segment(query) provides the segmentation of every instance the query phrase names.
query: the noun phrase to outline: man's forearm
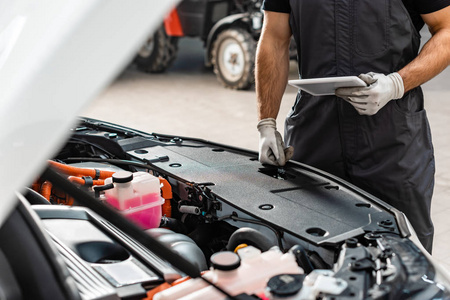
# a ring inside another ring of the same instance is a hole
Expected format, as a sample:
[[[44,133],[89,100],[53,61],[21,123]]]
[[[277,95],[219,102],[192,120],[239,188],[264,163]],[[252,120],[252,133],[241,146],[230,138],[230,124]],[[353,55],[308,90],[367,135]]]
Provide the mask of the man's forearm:
[[[422,15],[423,19],[428,26],[433,36],[425,45],[417,57],[410,63],[398,72],[401,76],[403,80],[405,93],[406,92],[424,83],[432,78],[449,66],[450,62],[450,6],[447,7],[433,13]]]
[[[272,118],[276,119],[279,111],[281,100],[285,90],[287,82],[289,70],[289,54],[288,50],[289,45],[273,45],[272,43],[262,41],[258,47],[255,72],[256,82],[256,90],[258,106],[258,119]]]
[[[418,57],[398,72],[403,79],[405,91],[406,92],[428,81],[444,70],[450,63],[450,29],[442,29],[434,35],[426,44],[423,48]]]

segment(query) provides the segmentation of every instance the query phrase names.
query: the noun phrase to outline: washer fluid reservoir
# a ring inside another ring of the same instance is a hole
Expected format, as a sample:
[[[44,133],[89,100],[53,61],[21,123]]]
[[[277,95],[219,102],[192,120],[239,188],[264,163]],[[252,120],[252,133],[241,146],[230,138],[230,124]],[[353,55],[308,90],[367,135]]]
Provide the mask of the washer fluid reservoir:
[[[128,218],[136,223],[145,229],[147,229],[159,227],[161,220],[162,210],[161,205],[164,204],[164,200],[161,196],[160,189],[160,182],[158,178],[146,172],[135,172],[122,171],[114,173],[112,177],[105,180],[105,184],[113,184],[114,188],[105,191],[106,201],[112,206],[117,209]]]

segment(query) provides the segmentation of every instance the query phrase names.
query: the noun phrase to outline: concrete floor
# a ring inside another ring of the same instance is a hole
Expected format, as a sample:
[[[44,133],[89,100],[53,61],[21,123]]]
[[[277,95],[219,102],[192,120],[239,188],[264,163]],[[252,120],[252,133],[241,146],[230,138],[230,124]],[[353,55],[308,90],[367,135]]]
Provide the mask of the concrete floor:
[[[163,74],[143,74],[131,67],[126,69],[111,86],[85,109],[83,115],[120,124],[145,131],[196,137],[249,149],[257,150],[258,142],[255,91],[251,90],[247,91],[233,91],[221,87],[211,70],[203,67],[203,51],[201,42],[186,38],[181,40],[179,56],[170,70]],[[434,257],[450,271],[450,204],[448,200],[450,192],[450,142],[448,135],[450,124],[450,106],[447,102],[450,97],[450,67],[432,81],[424,85],[426,100],[426,106],[432,129],[436,160],[436,182],[432,206],[432,216],[435,226]],[[296,88],[287,87],[278,118],[279,131],[283,131],[284,120],[295,98]],[[296,79],[296,63],[291,63],[290,79]]]

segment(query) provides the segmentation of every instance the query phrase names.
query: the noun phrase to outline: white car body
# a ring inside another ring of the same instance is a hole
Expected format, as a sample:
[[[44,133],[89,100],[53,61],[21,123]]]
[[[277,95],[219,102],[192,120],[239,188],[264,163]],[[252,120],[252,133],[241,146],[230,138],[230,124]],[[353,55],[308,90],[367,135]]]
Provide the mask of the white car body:
[[[83,0],[79,1],[61,0],[3,0],[0,5],[0,126],[0,166],[7,171],[0,174],[0,187],[3,197],[0,213],[0,225],[14,206],[15,191],[32,181],[42,168],[45,162],[62,144],[70,127],[74,124],[77,113],[107,85],[126,64],[148,35],[162,20],[163,16],[176,4],[177,0],[135,0],[131,1],[109,0]]]

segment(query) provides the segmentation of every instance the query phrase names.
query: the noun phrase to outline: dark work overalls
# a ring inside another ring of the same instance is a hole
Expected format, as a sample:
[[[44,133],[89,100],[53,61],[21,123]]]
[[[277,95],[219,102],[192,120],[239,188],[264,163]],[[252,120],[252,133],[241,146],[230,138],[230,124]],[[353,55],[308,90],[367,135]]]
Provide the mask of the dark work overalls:
[[[317,167],[347,180],[400,210],[406,214],[425,248],[431,252],[434,228],[430,218],[430,208],[434,182],[435,165],[430,131],[424,107],[422,89],[418,87],[405,94],[403,98],[389,103],[374,116],[360,116],[352,106],[343,100],[334,96],[315,97],[303,92],[299,93],[285,124],[285,144],[294,146],[295,151],[293,159]],[[290,24],[298,48],[299,72],[302,78],[342,76],[371,72],[388,74],[399,70],[416,57],[419,49],[420,38],[401,0],[290,0],[291,9]]]

